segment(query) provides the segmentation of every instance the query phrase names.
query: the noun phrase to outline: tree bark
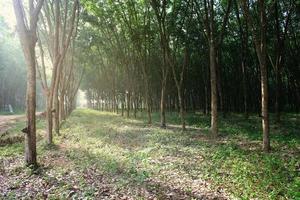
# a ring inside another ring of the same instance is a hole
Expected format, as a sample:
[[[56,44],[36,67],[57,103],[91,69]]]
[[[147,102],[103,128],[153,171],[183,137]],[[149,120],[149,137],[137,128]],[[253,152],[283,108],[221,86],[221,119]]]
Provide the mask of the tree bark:
[[[52,98],[48,97],[46,99],[46,134],[47,142],[48,144],[52,144],[53,143],[53,139],[52,132],[53,128],[52,111]],[[46,95],[49,96],[49,95],[50,94]]]
[[[215,60],[216,57],[215,53],[214,40],[212,37],[210,40],[209,50],[210,64],[210,74],[211,92],[211,130],[213,137],[216,137],[218,134],[218,120],[217,122],[218,116],[217,105],[218,101],[217,86],[217,78]]]
[[[164,80],[161,87],[161,91],[160,106],[160,121],[161,119],[160,124],[161,128],[166,128],[166,124],[165,111],[165,95],[166,97],[165,92],[166,86],[164,82],[165,82]]]
[[[129,90],[126,94],[127,98],[127,108],[126,117],[129,118],[130,116],[130,107],[131,101],[130,94]]]
[[[27,95],[26,103],[27,107],[26,111],[27,119],[27,133],[25,133],[25,160],[28,165],[36,165],[36,110],[36,79],[35,52],[35,48],[36,38],[31,38],[28,42],[28,49],[26,50],[28,55],[25,55],[27,63],[27,92],[26,97]]]
[[[208,31],[209,49],[210,70],[210,74],[211,94],[211,129],[212,135],[213,137],[217,137],[218,133],[218,120],[217,122],[218,116],[218,100],[217,81],[216,60],[216,49],[215,44],[214,17],[214,2],[213,0],[209,0],[209,1],[208,5],[206,1],[205,2],[205,8],[206,22]]]
[[[65,95],[63,91],[62,92],[60,96],[60,104],[59,108],[60,106],[59,115],[59,122],[63,122],[61,121],[65,120]],[[98,110],[98,106],[97,104],[97,108]]]
[[[261,80],[261,99],[262,119],[263,139],[263,149],[265,152],[269,152],[270,148],[269,129],[269,123],[268,102],[268,75],[267,71],[266,54],[266,23],[265,2],[264,0],[260,0],[259,2],[260,12],[260,27],[261,31],[260,36],[260,43],[259,45],[257,41],[257,50],[260,64]]]

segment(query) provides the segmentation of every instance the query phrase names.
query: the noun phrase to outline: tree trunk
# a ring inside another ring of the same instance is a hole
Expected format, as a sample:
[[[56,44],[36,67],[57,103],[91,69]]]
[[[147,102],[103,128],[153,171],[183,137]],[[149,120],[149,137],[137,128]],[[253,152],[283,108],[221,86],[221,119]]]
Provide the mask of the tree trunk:
[[[242,74],[242,78],[243,94],[243,98],[244,102],[243,100],[244,106],[244,113],[246,120],[248,117],[248,108],[247,93],[246,78],[245,68],[246,62],[244,59],[244,57],[241,59],[243,59],[241,64]]]
[[[136,113],[137,113],[137,104],[139,104],[137,103],[137,99],[135,95],[133,100],[133,106],[134,106],[134,118],[136,118]],[[136,95],[136,94],[135,94]]]
[[[46,124],[47,128],[47,140],[48,144],[52,144],[52,132],[53,128],[52,113],[52,100],[50,100],[50,96],[48,99],[47,97],[46,107],[47,111],[46,109],[46,118],[47,126]]]
[[[208,115],[209,111],[209,106],[208,93],[208,89],[206,85],[205,86],[205,112],[204,110],[205,115]]]
[[[268,102],[268,76],[267,72],[266,53],[266,19],[265,6],[265,2],[264,0],[260,0],[259,2],[260,8],[260,14],[261,34],[261,41],[260,46],[256,46],[261,48],[259,52],[260,52],[260,59],[261,83],[261,95],[262,101],[261,99],[262,118],[263,138],[263,150],[267,153],[270,149],[269,128],[269,123]]]
[[[37,165],[36,156],[36,71],[35,42],[36,44],[35,38],[31,38],[28,42],[27,48],[25,54],[27,66],[27,95],[26,93],[27,101],[27,107],[26,111],[27,119],[27,131],[25,134],[25,160],[27,165],[31,165],[35,166]]]
[[[214,43],[214,39],[212,38],[210,38],[210,43],[209,47],[210,51],[209,55],[210,59],[210,72],[211,90],[211,130],[213,137],[216,137],[218,133],[218,128],[217,119],[218,115],[217,106],[218,101],[217,92],[217,80],[216,67],[216,63],[215,61],[216,57]]]
[[[127,110],[126,117],[129,118],[130,116],[130,102],[131,104],[130,97],[130,92],[129,91],[126,93],[127,97]]]
[[[51,98],[49,94],[48,94],[47,93],[46,104],[46,134],[47,142],[48,144],[52,144],[53,143],[53,139],[52,132],[53,128],[52,113],[52,99],[51,101],[52,97]]]
[[[147,108],[148,120],[148,124],[152,124],[151,109],[151,104],[149,99],[147,99]]]
[[[243,99],[244,108],[244,112],[245,118],[248,118],[248,98],[246,80],[246,64],[247,66],[246,58],[248,46],[247,44],[248,42],[248,30],[247,25],[244,31],[243,26],[241,19],[240,21],[240,18],[239,9],[238,5],[237,0],[234,1],[235,7],[234,5],[239,28],[241,44],[241,62],[242,80]]]
[[[160,124],[161,128],[166,128],[166,124],[165,111],[165,91],[166,87],[165,83],[162,83],[161,92],[160,107],[160,117],[161,121]]]
[[[216,76],[217,91],[218,95],[220,104],[220,108],[219,109],[225,119],[226,115],[226,112],[224,108],[224,100],[222,88],[221,81],[221,70],[219,58],[222,55],[219,55],[220,54],[220,50],[218,56],[217,54],[217,51],[215,47],[214,50],[215,48],[214,52],[215,50],[216,60],[215,62]]]
[[[37,157],[36,150],[36,61],[35,48],[37,40],[36,32],[38,17],[44,1],[42,0],[37,1],[35,7],[33,1],[29,1],[29,10],[28,14],[29,22],[30,26],[28,28],[25,10],[23,6],[22,1],[18,0],[13,0],[13,4],[17,23],[17,29],[19,34],[20,40],[24,55],[27,68],[27,80],[26,103],[27,107],[26,111],[27,123],[27,127],[22,130],[25,134],[25,161],[27,165],[32,165],[35,167],[37,166],[36,155]]]
[[[257,55],[259,59],[260,70],[261,86],[261,112],[262,118],[263,140],[263,149],[265,152],[269,152],[270,148],[269,129],[269,123],[268,102],[268,76],[267,72],[266,53],[266,19],[265,6],[265,2],[264,0],[260,0],[259,2],[260,14],[260,40],[256,39],[256,49]]]
[[[122,95],[121,100],[121,115],[123,118],[124,114],[124,107],[125,99],[124,95]]]
[[[185,119],[185,115],[184,104],[182,98],[182,94],[181,89],[177,87],[178,93],[178,98],[180,110],[180,115],[182,127],[182,130],[185,131],[186,129]]]
[[[119,114],[119,101],[116,95],[116,114]]]
[[[60,102],[60,106],[58,107],[60,107],[59,112],[59,120],[60,124],[64,119],[65,121],[65,105],[64,107],[65,103],[65,97],[64,92],[62,92],[60,98],[61,98],[59,102]],[[97,104],[97,108],[98,110],[98,106]]]
[[[268,81],[267,64],[266,60],[267,54],[266,49],[267,51],[266,42],[266,17],[265,0],[258,0],[259,10],[259,22],[258,26],[260,34],[257,34],[257,30],[254,29],[253,19],[249,15],[249,4],[248,0],[244,0],[243,3],[244,11],[248,22],[252,28],[252,32],[254,40],[256,53],[259,61],[260,70],[261,88],[261,114],[262,118],[263,140],[263,150],[268,153],[270,149],[269,127],[269,123],[268,102]]]
[[[53,107],[55,111],[54,112],[53,122],[54,128],[55,133],[58,135],[60,134],[59,131],[59,108],[60,110],[59,105],[58,93],[57,89],[54,93],[53,98]]]
[[[268,104],[268,85],[267,68],[266,64],[265,57],[262,58],[262,63],[260,64],[261,78],[261,90],[262,94],[261,98],[262,98],[261,102],[262,112],[262,119],[263,137],[263,150],[267,153],[270,149],[269,129],[269,123]]]
[[[279,100],[281,91],[281,80],[278,68],[278,65],[277,68],[275,72],[275,119],[276,123],[280,123],[280,107],[279,103],[280,104]]]

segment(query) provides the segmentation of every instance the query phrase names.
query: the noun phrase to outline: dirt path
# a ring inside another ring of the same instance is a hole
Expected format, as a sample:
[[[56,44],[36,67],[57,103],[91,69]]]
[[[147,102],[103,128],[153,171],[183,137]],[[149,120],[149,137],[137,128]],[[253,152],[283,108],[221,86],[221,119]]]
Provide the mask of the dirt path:
[[[4,125],[12,121],[20,120],[21,119],[25,119],[25,115],[0,115],[0,126]]]
[[[0,135],[8,130],[11,126],[10,126],[11,124],[17,122],[15,121],[25,120],[25,115],[0,115]]]
[[[18,121],[26,120],[25,119],[25,115],[0,115],[0,134],[2,134],[2,133],[7,131],[11,126],[10,125]],[[38,112],[37,111],[36,116],[40,116],[42,113],[43,112]]]

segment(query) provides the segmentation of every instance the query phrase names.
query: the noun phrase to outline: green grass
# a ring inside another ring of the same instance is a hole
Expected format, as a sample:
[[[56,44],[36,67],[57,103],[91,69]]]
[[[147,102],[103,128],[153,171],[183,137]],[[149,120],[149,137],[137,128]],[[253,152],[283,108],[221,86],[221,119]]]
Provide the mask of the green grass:
[[[203,181],[209,183],[210,189],[215,191],[222,188],[233,197],[240,199],[300,199],[300,156],[299,152],[300,148],[299,128],[299,115],[293,114],[285,114],[281,125],[271,126],[272,151],[268,155],[261,151],[261,138],[260,118],[252,115],[246,121],[241,114],[231,114],[225,118],[220,118],[220,137],[216,140],[212,140],[209,136],[209,117],[201,114],[187,114],[188,131],[182,132],[179,126],[172,126],[166,129],[160,129],[158,125],[159,117],[158,113],[153,114],[154,126],[147,125],[146,113],[138,113],[138,119],[127,119],[112,113],[81,109],[74,111],[61,129],[61,136],[55,138],[55,144],[63,146],[65,155],[72,163],[67,169],[82,173],[92,166],[108,177],[119,190],[128,190],[137,199],[143,199],[141,194],[137,194],[138,188],[146,188],[150,190],[165,190],[162,188],[179,188],[187,193],[203,193],[199,182]],[[20,143],[0,148],[0,158],[21,154],[22,150]],[[81,195],[87,197],[92,197],[97,188],[78,176],[78,184],[87,192]],[[62,147],[45,148],[42,140],[37,147],[41,157],[47,157],[49,153],[62,152]],[[176,113],[168,113],[167,120],[171,125],[179,125],[180,120]],[[65,173],[64,167],[54,166],[55,174]],[[65,186],[55,191],[65,197],[66,191]],[[164,192],[155,192],[156,196],[160,199],[166,199]],[[45,126],[41,124],[39,128]]]
[[[25,111],[23,110],[14,110],[14,112],[13,113],[6,111],[0,111],[0,115],[18,115],[25,114]]]

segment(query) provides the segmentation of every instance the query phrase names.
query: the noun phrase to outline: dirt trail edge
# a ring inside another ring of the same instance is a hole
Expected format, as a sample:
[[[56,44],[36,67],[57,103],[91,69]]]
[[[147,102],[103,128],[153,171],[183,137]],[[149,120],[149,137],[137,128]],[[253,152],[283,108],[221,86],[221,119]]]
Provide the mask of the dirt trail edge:
[[[5,133],[7,130],[11,128],[11,126],[10,125],[18,121],[21,121],[26,119],[26,116],[24,115],[0,115],[0,137],[1,135],[1,134]],[[42,114],[42,112],[38,112],[37,111],[36,116],[41,116]]]

